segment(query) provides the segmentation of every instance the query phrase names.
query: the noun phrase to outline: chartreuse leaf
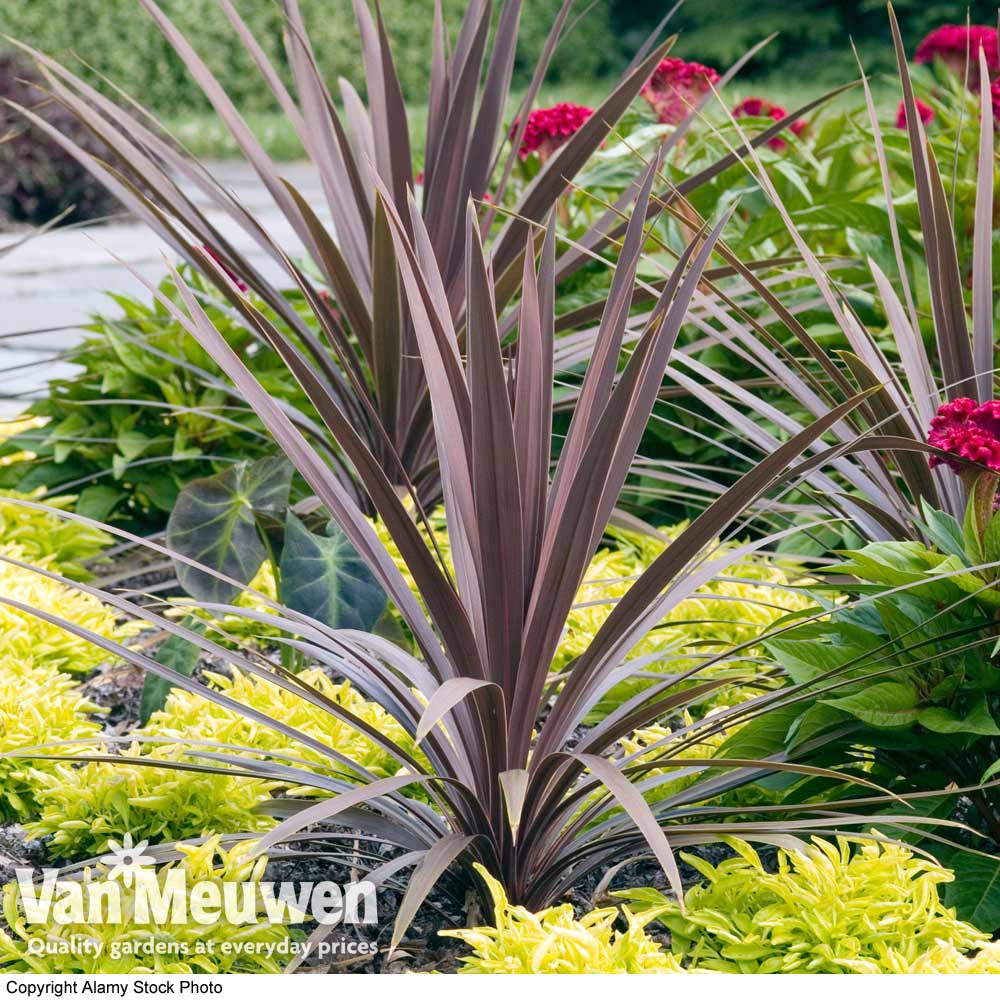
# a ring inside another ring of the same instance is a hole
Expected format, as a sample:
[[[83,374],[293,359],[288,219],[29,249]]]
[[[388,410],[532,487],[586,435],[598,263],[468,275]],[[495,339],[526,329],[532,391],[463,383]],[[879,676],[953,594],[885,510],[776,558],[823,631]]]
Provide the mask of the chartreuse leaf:
[[[287,506],[292,473],[292,466],[281,457],[265,457],[252,463],[241,462],[215,475],[195,480],[185,486],[178,497],[168,521],[166,537],[168,547],[248,586],[269,554],[258,526],[259,518],[282,513]],[[204,601],[229,602],[242,590],[175,559],[175,566],[179,582],[191,596]]]
[[[896,680],[876,684],[856,693],[833,699],[824,699],[822,703],[850,714],[873,726],[880,728],[895,728],[912,724],[918,718],[918,693],[913,686]]]
[[[289,510],[285,524],[285,534],[280,565],[281,597],[287,606],[322,622],[332,628],[370,631],[385,611],[387,603],[386,595],[339,525],[331,519],[324,535],[314,534]]]
[[[160,645],[155,657],[157,662],[183,676],[190,677],[197,666],[201,649],[194,643],[176,634],[172,634]],[[163,708],[173,685],[169,680],[152,673],[146,673],[140,703],[140,725],[146,725],[153,713]],[[205,627],[203,622],[190,615],[184,622],[184,626],[193,631],[204,633]]]

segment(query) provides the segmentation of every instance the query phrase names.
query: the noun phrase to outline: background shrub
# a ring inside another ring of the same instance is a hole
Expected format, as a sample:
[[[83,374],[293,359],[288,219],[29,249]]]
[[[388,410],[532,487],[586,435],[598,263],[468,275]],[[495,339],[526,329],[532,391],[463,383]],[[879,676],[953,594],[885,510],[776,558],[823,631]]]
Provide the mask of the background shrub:
[[[71,154],[3,101],[8,100],[33,110],[84,149],[107,158],[107,151],[67,110],[46,100],[45,95],[31,82],[40,80],[39,75],[23,57],[9,51],[0,51],[0,223],[42,224],[71,209],[64,221],[71,222],[98,218],[115,211],[118,203]],[[0,31],[7,14],[0,13]],[[17,5],[34,10],[35,5]]]
[[[844,82],[858,75],[848,39],[853,37],[868,71],[893,72],[895,64],[884,0],[842,0],[837,4],[819,0],[761,0],[753,5],[753,17],[735,16],[733,5],[725,0],[701,0],[683,5],[671,21],[670,30],[680,32],[682,55],[725,69],[754,45],[775,31],[779,36],[763,49],[741,75],[741,79],[780,70],[783,76],[807,81],[818,90],[825,85]],[[967,8],[972,23],[996,24],[996,5],[975,0],[966,4],[917,0],[900,0],[894,5],[910,53],[922,37],[942,23],[965,23]],[[667,6],[660,0],[612,0],[614,34],[625,53],[639,43],[664,15]]]
[[[103,73],[161,114],[171,115],[209,107],[204,97],[138,0],[34,0],[30,3],[4,5],[0,13],[0,30],[73,65],[77,55],[93,67],[92,83]],[[161,0],[162,9],[196,46],[243,111],[271,109],[268,89],[214,0]],[[362,84],[358,41],[351,0],[302,0],[301,5],[323,71],[331,82],[344,75],[360,88]],[[381,6],[393,44],[402,84],[411,99],[422,101],[426,92],[434,0],[384,0]],[[600,4],[577,27],[555,59],[549,76],[592,76],[619,59],[617,42],[610,42],[610,8]],[[517,75],[526,83],[562,0],[532,0],[524,5]],[[236,0],[236,6],[270,58],[288,75],[282,46],[280,5],[269,0]],[[466,5],[458,0],[444,0],[445,16],[454,29]]]

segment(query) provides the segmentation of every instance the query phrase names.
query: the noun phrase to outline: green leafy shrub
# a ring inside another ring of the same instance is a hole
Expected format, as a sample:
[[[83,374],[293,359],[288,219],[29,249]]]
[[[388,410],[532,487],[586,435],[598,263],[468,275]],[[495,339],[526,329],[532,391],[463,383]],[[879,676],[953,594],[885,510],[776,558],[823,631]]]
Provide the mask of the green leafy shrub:
[[[271,945],[279,956],[281,946],[290,940],[289,928],[266,922],[237,925],[221,916],[212,923],[149,923],[135,921],[135,888],[130,886],[122,889],[122,923],[28,923],[22,910],[18,883],[7,884],[3,892],[3,914],[8,930],[0,928],[0,973],[83,974],[160,973],[177,974],[206,973],[279,973],[283,964],[265,950]],[[157,878],[162,883],[168,871],[179,866],[187,871],[189,882],[258,883],[263,875],[267,858],[252,858],[253,842],[244,842],[224,851],[216,837],[197,847],[178,845],[184,856],[181,861],[158,869]],[[103,946],[100,951],[69,948],[74,937],[83,937]],[[85,878],[99,884],[107,879],[104,870],[88,871]],[[135,950],[116,957],[113,948],[129,941]],[[140,949],[156,944],[159,951],[147,954]],[[56,952],[51,945],[65,943],[65,952]]]
[[[656,916],[670,929],[672,950],[690,968],[736,973],[880,973],[1000,971],[1000,953],[987,934],[962,921],[942,901],[937,887],[952,880],[952,874],[934,861],[914,856],[906,847],[841,837],[836,844],[815,837],[811,846],[777,852],[777,871],[768,870],[755,850],[742,840],[725,838],[737,855],[714,866],[697,856],[682,855],[706,880],[685,893],[685,912],[656,890],[644,889],[617,892],[646,920]]]
[[[766,642],[767,650],[804,694],[788,711],[782,750],[794,752],[814,738],[840,733],[825,749],[823,763],[859,761],[870,779],[899,793],[928,792],[987,783],[971,795],[960,819],[992,837],[1000,836],[1000,794],[989,780],[996,774],[997,740],[1000,736],[1000,677],[995,660],[997,611],[1000,607],[1000,575],[994,565],[1000,558],[1000,519],[992,510],[997,478],[987,474],[975,485],[963,524],[924,503],[920,534],[929,541],[878,541],[842,554],[843,561],[829,568],[838,578],[829,587],[851,598],[822,621],[800,623]],[[960,850],[948,859],[959,879],[947,894],[961,916],[990,931],[1000,926],[1000,864]],[[921,807],[941,816],[955,816],[955,799],[924,797]]]
[[[135,622],[120,622],[114,611],[95,597],[28,569],[0,560],[0,594],[31,607],[63,619],[107,639],[123,642],[137,634],[140,625]],[[40,666],[54,666],[72,673],[85,674],[109,658],[108,654],[98,646],[26,611],[0,603],[0,658]],[[12,558],[27,562],[27,554],[17,545],[0,545],[0,552]]]
[[[49,222],[64,213],[66,221],[83,221],[108,215],[120,207],[113,196],[59,143],[5,102],[9,101],[29,109],[92,154],[108,159],[107,149],[59,103],[49,100],[41,88],[45,86],[43,78],[28,60],[12,51],[0,49],[0,221],[39,225]],[[0,32],[5,17],[0,14]]]
[[[99,72],[158,112],[178,116],[209,107],[203,93],[137,0],[34,0],[29,4],[6,5],[0,15],[0,30],[67,62],[80,57],[91,67],[90,82],[100,85]],[[199,51],[242,111],[271,109],[270,93],[246,50],[241,46],[215,0],[165,0],[160,5],[181,31],[198,42]],[[360,87],[360,50],[350,0],[300,0],[324,79],[334,81],[342,75]],[[426,85],[434,6],[432,0],[385,0],[381,5],[404,90],[417,96]],[[609,51],[615,64],[622,63],[618,49],[608,49],[609,19],[606,10],[600,6],[583,20],[556,58],[553,72],[587,78],[604,64]],[[519,77],[526,83],[562,0],[539,0],[523,6],[523,45],[519,54]],[[241,13],[259,43],[289,83],[279,6],[265,3],[239,5]],[[442,8],[452,31],[461,19],[462,4],[444,3]]]
[[[70,360],[83,367],[80,373],[50,381],[47,394],[31,405],[28,413],[45,421],[43,426],[29,426],[0,445],[0,459],[27,451],[32,457],[0,467],[0,488],[29,492],[41,487],[57,492],[65,483],[90,480],[76,499],[75,511],[98,520],[129,519],[146,528],[161,527],[183,484],[242,459],[269,453],[274,448],[255,413],[238,399],[220,378],[221,370],[159,301],[149,305],[121,296],[111,296],[122,315],[95,318],[90,328],[93,333],[72,350]],[[309,409],[300,388],[271,350],[267,348],[222,304],[203,277],[185,268],[185,276],[198,291],[214,325],[230,345],[252,368],[271,394]],[[176,301],[176,288],[169,278],[159,286],[165,295]]]
[[[256,811],[282,784],[260,778],[246,778],[231,774],[198,772],[129,763],[130,756],[169,761],[184,761],[186,741],[214,741],[248,748],[248,754],[280,753],[294,758],[304,767],[322,767],[326,774],[330,761],[287,736],[190,691],[174,687],[163,710],[154,713],[146,726],[134,731],[136,737],[160,737],[165,743],[134,743],[118,762],[59,763],[54,769],[34,775],[41,817],[29,826],[32,836],[53,835],[49,851],[60,857],[94,856],[105,850],[110,840],[119,840],[126,834],[157,842],[169,842],[213,833],[258,832],[272,827],[273,818]],[[397,773],[399,765],[368,738],[334,716],[273,683],[236,672],[230,677],[208,673],[206,681],[232,699],[278,720],[334,748],[382,778]],[[414,742],[382,708],[362,698],[348,682],[334,683],[320,669],[302,673],[299,678],[418,756]]]
[[[565,904],[534,913],[524,907],[511,905],[501,885],[478,863],[476,869],[487,885],[494,903],[494,925],[440,932],[442,936],[459,939],[473,949],[473,955],[463,957],[460,972],[478,974],[604,974],[608,973],[659,974],[683,972],[675,958],[647,935],[644,928],[648,920],[637,917],[626,908],[610,907],[594,910],[577,920],[571,904]],[[628,925],[626,931],[618,931],[613,926],[622,913]]]
[[[77,522],[71,522],[56,513],[32,509],[4,500],[4,496],[22,500],[32,500],[60,510],[71,509],[77,498],[73,496],[44,498],[44,487],[29,494],[8,493],[0,495],[0,545],[18,545],[25,560],[34,563],[47,562],[57,567],[62,575],[75,580],[87,580],[93,576],[83,564],[95,558],[111,543],[111,536],[97,528]]]
[[[35,667],[5,656],[0,659],[0,754],[65,740],[91,739],[101,732],[101,726],[90,717],[101,708],[86,699],[75,681],[52,666]],[[56,762],[14,757],[0,757],[0,820],[28,820],[38,812],[36,796],[39,774],[51,775],[60,765]],[[63,754],[75,752],[72,747],[53,747],[50,752]]]

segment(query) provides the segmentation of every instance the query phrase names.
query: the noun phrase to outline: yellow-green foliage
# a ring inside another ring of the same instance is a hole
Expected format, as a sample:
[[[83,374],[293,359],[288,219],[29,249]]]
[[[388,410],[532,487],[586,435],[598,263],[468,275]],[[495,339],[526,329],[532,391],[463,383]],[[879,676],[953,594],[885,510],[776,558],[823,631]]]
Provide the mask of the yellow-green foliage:
[[[77,682],[54,667],[34,667],[6,658],[0,660],[0,754],[59,741],[94,738],[102,728],[88,716],[101,710],[83,697]],[[51,774],[60,766],[55,762],[13,757],[0,757],[0,820],[27,820],[37,811],[35,774]],[[83,751],[87,748],[55,747],[48,752],[63,754]]]
[[[781,566],[764,556],[752,555],[732,565],[698,591],[698,595],[682,601],[637,646],[629,658],[660,654],[665,658],[658,669],[676,673],[695,665],[694,657],[717,653],[754,640],[787,613],[811,606],[811,599],[804,593],[788,589],[790,580]],[[643,571],[663,552],[666,540],[615,529],[609,532],[615,543],[598,551],[590,564],[553,663],[554,670],[560,670],[585,651],[619,599]],[[452,566],[444,512],[436,511],[430,519],[436,544],[447,566]],[[754,669],[745,663],[721,662],[706,670],[699,678],[729,674],[743,676]],[[736,684],[713,695],[704,703],[704,708],[741,701],[746,696]],[[631,680],[617,686],[602,704],[608,710],[635,692],[642,680]],[[375,525],[385,546],[413,589],[413,582],[396,547],[382,525]],[[667,540],[676,537],[687,525],[681,524],[659,531]],[[748,662],[762,651],[754,646],[739,655]],[[717,557],[737,546],[726,542],[712,556]]]
[[[656,890],[634,890],[617,893],[647,918],[658,916],[671,932],[671,947],[687,967],[735,973],[883,973],[1000,971],[1000,961],[986,934],[959,919],[941,901],[937,886],[953,880],[953,874],[931,860],[917,857],[900,845],[840,837],[836,844],[818,838],[800,851],[778,851],[776,871],[767,871],[753,848],[742,840],[725,839],[738,855],[715,866],[695,856],[681,855],[706,879],[685,894],[686,913]]]
[[[106,850],[109,839],[119,839],[127,833],[156,842],[172,841],[215,833],[265,830],[274,824],[271,818],[254,811],[281,785],[262,779],[163,768],[124,761],[112,763],[61,764],[51,773],[38,775],[36,793],[41,809],[40,819],[28,826],[32,836],[52,834],[51,854],[70,857],[89,856]],[[177,743],[134,745],[123,755],[175,761],[185,760],[184,741],[199,740],[233,744],[259,753],[276,752],[296,758],[305,766],[330,767],[331,761],[276,731],[193,692],[173,688],[166,704],[136,735],[166,738]],[[207,674],[208,682],[242,704],[266,714],[334,748],[380,777],[396,774],[401,765],[368,738],[324,710],[270,682],[237,672],[231,677]],[[411,738],[381,707],[363,698],[348,682],[334,683],[319,669],[299,675],[323,695],[341,705],[421,759]]]
[[[639,754],[632,763],[645,763],[669,753],[664,761],[675,762],[712,757],[732,734],[741,727],[736,725],[702,733],[696,731],[677,738],[675,748],[670,742],[655,746],[671,734],[671,729],[660,724],[636,731],[619,742],[625,755]],[[655,802],[685,790],[710,773],[705,770],[684,774],[677,766],[653,768],[643,772],[640,782],[669,773],[677,775],[674,779],[643,792],[648,801]],[[754,783],[723,792],[712,804],[745,808],[774,801],[774,795]],[[703,717],[708,720],[722,708],[712,708]],[[692,724],[691,716],[686,712],[683,718],[684,726]],[[641,753],[649,747],[656,747],[647,753]],[[711,774],[718,775],[720,771],[716,770]]]
[[[44,418],[38,417],[20,417],[10,421],[0,421],[0,444],[11,438],[35,428],[43,426],[45,422]],[[0,457],[0,468],[31,460],[35,457],[34,453],[27,451],[23,451]]]
[[[134,921],[135,886],[122,886],[122,923],[61,924],[56,922],[27,923],[21,906],[19,885],[13,882],[4,888],[3,914],[10,932],[0,929],[0,972],[57,974],[228,973],[279,973],[283,964],[281,954],[291,936],[287,927],[266,922],[236,925],[221,917],[208,925],[196,922],[151,924]],[[266,858],[250,858],[253,843],[244,842],[225,852],[215,837],[199,847],[179,846],[186,856],[177,864],[188,872],[188,882],[258,883],[263,875]],[[75,937],[103,947],[99,950],[68,947]],[[116,957],[113,949],[130,942],[135,950]],[[106,882],[105,871],[87,872],[92,881]],[[141,949],[155,944],[162,953],[144,954]],[[161,883],[172,864],[161,869],[156,876]],[[66,944],[65,954],[54,953],[54,945]],[[48,945],[46,953],[32,954]],[[273,947],[269,958],[266,948]]]
[[[95,597],[30,570],[0,560],[0,595],[73,623],[104,638],[123,642],[140,631],[136,622],[120,624],[114,611]],[[50,665],[75,673],[86,673],[108,658],[109,654],[99,647],[27,611],[0,603],[0,658],[43,666]],[[0,545],[1,553],[25,562],[29,559],[23,549],[15,545]]]
[[[71,509],[77,497],[67,496],[42,499],[45,492],[43,487],[30,494],[10,492],[0,493],[0,545],[18,545],[24,561],[51,566],[63,575],[73,580],[85,580],[91,577],[83,563],[101,553],[111,542],[111,537],[105,532],[93,527],[66,519],[56,513],[29,508],[4,498],[33,500],[61,510]]]
[[[475,867],[487,884],[494,902],[494,926],[440,932],[443,936],[457,938],[473,949],[473,954],[462,958],[462,973],[492,974],[679,973],[683,971],[675,958],[647,935],[644,928],[647,921],[635,916],[626,908],[611,907],[594,910],[577,920],[570,904],[552,907],[538,913],[510,904],[502,887],[481,865]],[[622,913],[628,926],[625,931],[615,930],[613,925]]]
[[[644,671],[682,672],[706,657],[755,640],[785,614],[811,605],[806,594],[789,590],[789,577],[777,563],[763,556],[750,556],[732,565],[699,589],[698,594],[682,601],[631,651],[629,659],[657,654],[665,656],[661,664],[644,667]],[[645,571],[662,552],[667,542],[639,534],[614,530],[615,546],[599,550],[592,561],[570,616],[553,667],[561,670],[588,648],[594,636],[638,575]],[[698,680],[725,675],[743,677],[756,671],[750,660],[762,652],[755,646],[742,651],[737,662],[720,661],[698,675]],[[746,687],[736,684],[719,690],[704,701],[702,711],[714,706],[733,704],[746,698]],[[601,703],[607,711],[635,693],[645,682],[635,677],[616,686]],[[676,537],[687,524],[659,530],[669,539]],[[717,558],[737,547],[736,543],[724,543],[711,556]]]

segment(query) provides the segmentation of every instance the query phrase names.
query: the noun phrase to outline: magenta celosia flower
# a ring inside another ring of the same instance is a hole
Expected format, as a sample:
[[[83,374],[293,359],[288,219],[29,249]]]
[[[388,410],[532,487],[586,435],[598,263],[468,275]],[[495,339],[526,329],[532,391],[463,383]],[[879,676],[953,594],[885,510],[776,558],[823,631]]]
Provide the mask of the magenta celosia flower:
[[[916,108],[921,122],[925,125],[929,124],[935,116],[934,109],[921,100],[916,99]],[[905,102],[900,101],[897,112],[895,126],[900,129],[905,129],[907,126]]]
[[[537,153],[542,163],[586,122],[593,112],[592,108],[568,103],[561,103],[552,107],[536,109],[529,114],[519,153],[520,159],[524,160],[532,154]],[[514,122],[511,134],[512,138],[516,133],[519,123],[519,119]]]
[[[981,47],[985,53],[988,71],[991,79],[1000,74],[1000,56],[998,52],[997,28],[981,25],[943,25],[926,36],[916,49],[915,58],[916,63],[929,63],[939,59],[952,72],[961,77],[964,73],[968,62],[968,85],[973,88],[979,88],[979,51]]]
[[[731,111],[734,118],[746,117],[767,118],[778,121],[787,115],[786,109],[765,99],[756,97],[749,97],[738,103]],[[775,136],[768,141],[768,146],[774,150],[781,151],[787,148],[787,142],[779,137]],[[807,124],[805,120],[799,119],[792,122],[788,127],[793,134],[800,135],[805,129]]]
[[[683,120],[693,109],[701,98],[709,92],[711,87],[719,81],[719,75],[715,70],[696,62],[686,62],[678,58],[663,59],[641,90],[642,97],[651,105],[661,123],[676,124]]]
[[[1000,400],[994,400],[981,404],[970,398],[959,398],[942,405],[933,419],[928,437],[928,443],[957,457],[982,464],[993,470],[1000,471]],[[957,472],[963,472],[967,467],[963,463],[932,455],[930,461],[931,468],[944,463]]]

